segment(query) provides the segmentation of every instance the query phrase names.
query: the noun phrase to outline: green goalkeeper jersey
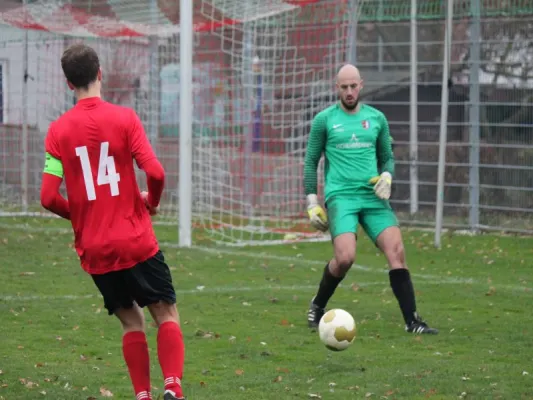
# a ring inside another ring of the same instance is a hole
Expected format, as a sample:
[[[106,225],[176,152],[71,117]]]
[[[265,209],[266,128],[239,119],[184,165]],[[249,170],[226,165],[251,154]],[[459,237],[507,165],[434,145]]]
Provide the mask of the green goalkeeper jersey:
[[[375,108],[362,103],[359,112],[350,115],[344,111],[339,102],[318,113],[313,120],[307,146],[304,168],[304,182],[305,194],[317,194],[317,169],[322,153],[325,154],[324,172],[325,176],[325,202],[333,196],[343,195],[364,197],[368,195],[373,195],[373,185],[369,184],[370,179],[386,171],[394,176],[394,160],[392,150],[392,143],[387,119],[383,113]]]

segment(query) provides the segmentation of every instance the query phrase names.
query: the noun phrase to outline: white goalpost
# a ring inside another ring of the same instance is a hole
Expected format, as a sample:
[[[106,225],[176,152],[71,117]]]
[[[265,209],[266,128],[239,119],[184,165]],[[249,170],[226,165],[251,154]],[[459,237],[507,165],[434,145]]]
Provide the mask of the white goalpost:
[[[180,0],[180,109],[179,166],[179,191],[180,195],[179,210],[179,247],[190,247],[192,243],[192,166],[193,162],[192,157],[192,127],[193,82],[193,0]]]

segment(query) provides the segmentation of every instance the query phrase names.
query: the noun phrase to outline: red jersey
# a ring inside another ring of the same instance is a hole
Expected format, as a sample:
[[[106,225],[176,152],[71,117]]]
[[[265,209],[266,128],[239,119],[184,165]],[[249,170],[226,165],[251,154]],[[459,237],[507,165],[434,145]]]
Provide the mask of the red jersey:
[[[79,100],[74,107],[51,124],[45,142],[46,151],[62,162],[72,225],[75,237],[75,246],[83,269],[91,274],[100,274],[128,268],[153,256],[158,250],[158,244],[149,215],[137,184],[133,161],[141,168],[147,162],[156,158],[140,120],[134,110],[108,103],[97,97]]]

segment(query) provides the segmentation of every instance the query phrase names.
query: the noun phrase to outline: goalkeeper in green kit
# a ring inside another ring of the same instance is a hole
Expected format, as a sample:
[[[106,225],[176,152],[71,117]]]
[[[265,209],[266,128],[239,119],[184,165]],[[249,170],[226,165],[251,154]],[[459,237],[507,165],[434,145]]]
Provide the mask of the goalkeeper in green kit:
[[[388,122],[383,113],[373,107],[359,103],[359,94],[364,85],[358,70],[354,65],[345,65],[338,72],[336,84],[340,101],[318,113],[313,120],[306,151],[304,171],[304,182],[308,213],[312,226],[323,232],[330,230],[335,255],[326,266],[316,294],[312,300],[308,312],[308,326],[316,328],[334,291],[345,276],[355,260],[357,232],[357,225],[361,225],[370,238],[385,255],[390,268],[389,275],[391,288],[398,301],[405,323],[405,330],[410,333],[421,334],[437,334],[437,330],[428,326],[417,313],[414,289],[406,262],[402,238],[397,219],[389,204],[394,165]],[[317,168],[323,152],[325,156],[325,209],[320,206],[317,195]]]

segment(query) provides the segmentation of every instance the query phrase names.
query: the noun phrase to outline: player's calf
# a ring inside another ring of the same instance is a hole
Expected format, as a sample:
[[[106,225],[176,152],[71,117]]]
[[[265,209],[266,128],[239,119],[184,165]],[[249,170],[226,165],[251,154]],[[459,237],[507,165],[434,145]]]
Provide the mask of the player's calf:
[[[317,328],[321,319],[325,312],[325,308],[329,300],[342,280],[343,280],[345,275],[339,276],[333,275],[330,265],[331,262],[325,266],[322,278],[316,295],[312,300],[308,310],[307,316],[308,326],[313,329]]]
[[[182,383],[181,380],[183,375],[184,357],[184,345],[182,332],[179,323],[179,317],[176,306],[177,305],[164,302],[158,302],[148,306],[150,312],[158,326],[157,345],[158,358],[164,379],[165,395],[164,400],[183,399]]]
[[[355,258],[356,239],[354,233],[342,233],[335,237],[333,242],[334,246],[334,252],[335,256],[325,267],[316,295],[312,300],[307,313],[307,322],[309,327],[313,329],[317,328],[321,318],[324,314],[326,306],[336,289],[351,267]]]
[[[144,330],[145,326],[144,314],[137,304],[133,304],[132,308],[119,308],[112,311],[120,319],[124,333],[122,343],[123,356],[127,366],[137,400],[151,400],[150,366],[148,345]]]
[[[406,332],[419,334],[426,333],[435,334],[439,331],[429,327],[420,317],[417,313],[416,299],[410,273],[407,267],[405,259],[405,253],[400,229],[396,226],[390,226],[384,230],[377,239],[377,244],[386,256],[390,269],[389,273],[390,285],[393,292],[397,300],[405,322],[405,328]]]

